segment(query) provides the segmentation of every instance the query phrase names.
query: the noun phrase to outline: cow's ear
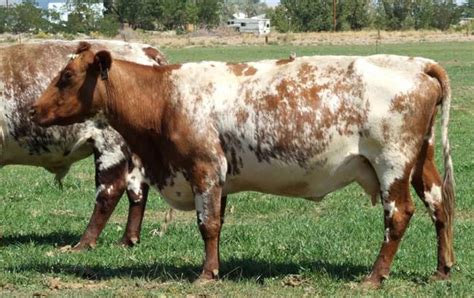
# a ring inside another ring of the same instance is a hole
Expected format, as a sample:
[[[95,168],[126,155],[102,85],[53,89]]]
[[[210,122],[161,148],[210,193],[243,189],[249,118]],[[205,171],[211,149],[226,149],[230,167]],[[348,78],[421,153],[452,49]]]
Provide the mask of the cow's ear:
[[[83,52],[87,51],[91,49],[91,44],[87,42],[83,41],[81,41],[78,46],[76,50],[75,54],[79,54]]]
[[[100,72],[102,80],[107,80],[108,78],[108,71],[110,70],[112,62],[112,57],[110,53],[110,52],[103,50],[98,52],[97,52],[95,56],[95,62]]]

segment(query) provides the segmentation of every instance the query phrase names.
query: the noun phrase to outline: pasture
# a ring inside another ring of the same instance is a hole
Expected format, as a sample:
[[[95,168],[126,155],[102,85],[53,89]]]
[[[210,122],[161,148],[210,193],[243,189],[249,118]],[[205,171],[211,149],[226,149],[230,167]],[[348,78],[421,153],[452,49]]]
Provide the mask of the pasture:
[[[242,193],[230,196],[221,238],[221,281],[202,287],[191,284],[200,272],[203,255],[203,244],[196,223],[195,214],[179,212],[163,237],[153,235],[162,224],[167,206],[155,191],[151,193],[142,231],[142,243],[129,250],[116,245],[122,234],[126,219],[127,200],[123,198],[102,234],[95,250],[75,254],[64,252],[59,248],[76,242],[85,228],[94,204],[94,174],[92,160],[88,159],[76,165],[65,179],[63,191],[54,186],[52,175],[43,170],[27,167],[10,166],[0,170],[0,295],[115,295],[126,296],[203,294],[241,296],[363,295],[470,296],[474,291],[474,200],[472,196],[474,169],[472,129],[474,125],[474,42],[381,45],[378,53],[385,53],[428,57],[439,61],[449,72],[453,91],[450,132],[457,187],[455,230],[455,251],[457,260],[450,282],[429,282],[436,265],[436,247],[435,230],[421,201],[414,195],[417,210],[411,221],[393,265],[391,276],[378,291],[368,291],[358,287],[358,282],[369,272],[383,239],[383,210],[380,204],[372,208],[369,199],[358,186],[353,185],[329,195],[320,203],[256,193]],[[271,58],[286,58],[293,51],[299,56],[320,54],[353,55],[375,54],[375,46],[325,46],[266,46],[163,49],[171,62],[210,60],[247,61]]]

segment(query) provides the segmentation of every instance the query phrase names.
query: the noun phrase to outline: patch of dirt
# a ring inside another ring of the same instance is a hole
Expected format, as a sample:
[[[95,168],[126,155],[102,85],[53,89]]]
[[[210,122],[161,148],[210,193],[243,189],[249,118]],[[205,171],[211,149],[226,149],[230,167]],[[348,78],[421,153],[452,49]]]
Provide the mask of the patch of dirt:
[[[288,287],[299,287],[304,285],[308,283],[310,279],[306,278],[305,278],[301,275],[292,274],[285,277],[281,282],[283,286]]]
[[[61,281],[61,278],[51,278],[51,277],[46,280],[46,286],[51,290],[56,290],[73,289],[71,290],[81,289],[92,290],[103,289],[110,288],[104,283],[106,282],[101,282],[89,281],[80,283],[76,282],[65,282]]]

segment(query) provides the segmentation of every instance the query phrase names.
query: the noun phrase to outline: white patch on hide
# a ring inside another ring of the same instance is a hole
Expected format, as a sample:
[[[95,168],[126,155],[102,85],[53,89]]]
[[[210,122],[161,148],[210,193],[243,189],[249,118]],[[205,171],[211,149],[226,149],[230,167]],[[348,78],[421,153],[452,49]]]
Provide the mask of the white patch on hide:
[[[142,200],[143,199],[143,195],[141,187],[142,183],[146,183],[146,182],[142,173],[138,167],[134,167],[131,172],[127,174],[126,178],[127,184],[127,190],[132,192],[136,194],[138,199],[134,202],[136,203]]]
[[[106,191],[108,195],[111,195],[112,191],[113,191],[114,187],[113,185],[109,185],[111,186],[107,187]]]
[[[386,228],[384,234],[384,243],[387,243],[391,240],[389,239],[390,229],[388,228]]]
[[[436,206],[437,205],[439,205],[442,201],[442,194],[441,187],[437,185],[433,184],[430,191],[426,191],[424,192],[425,200],[428,205],[428,210],[433,220],[437,220],[434,214]]]
[[[398,208],[395,205],[395,201],[387,202],[384,199],[384,204],[383,206],[384,210],[388,212],[388,218],[392,218],[395,212],[398,212]]]
[[[98,188],[97,186],[96,193],[96,200],[97,200],[101,192],[105,190],[106,188],[102,183],[101,186],[100,184]]]
[[[195,206],[198,218],[199,224],[204,224],[207,219],[207,202],[208,198],[204,195],[197,194],[196,196],[195,194]]]

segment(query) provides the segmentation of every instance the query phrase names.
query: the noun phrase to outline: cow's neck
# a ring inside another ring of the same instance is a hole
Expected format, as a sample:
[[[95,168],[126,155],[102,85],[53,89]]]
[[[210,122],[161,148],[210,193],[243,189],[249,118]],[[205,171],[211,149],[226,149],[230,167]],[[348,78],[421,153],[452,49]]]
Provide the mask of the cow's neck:
[[[152,67],[144,66],[118,60],[114,61],[107,80],[102,81],[101,95],[103,99],[103,105],[102,109],[106,117],[112,126],[117,127],[120,132],[132,131],[137,132],[144,129],[158,129],[161,125],[161,120],[168,96],[167,92],[160,91],[160,86],[164,85],[164,77],[163,72],[158,71]]]
[[[110,125],[122,135],[132,150],[140,156],[144,162],[156,168],[160,168],[161,173],[150,173],[158,184],[165,178],[166,171],[171,167],[162,155],[166,148],[160,148],[166,145],[166,137],[163,133],[163,117],[167,112],[170,95],[172,91],[169,80],[170,69],[166,67],[158,68],[143,66],[121,61],[114,61],[110,71],[108,81],[102,81],[100,93],[103,99],[102,109]]]

